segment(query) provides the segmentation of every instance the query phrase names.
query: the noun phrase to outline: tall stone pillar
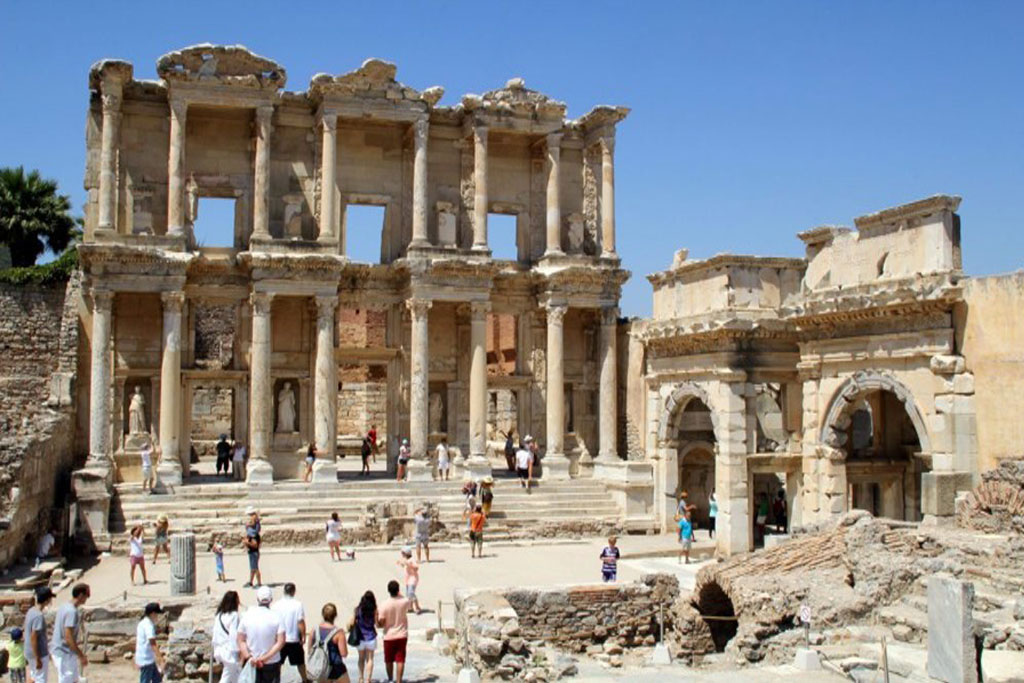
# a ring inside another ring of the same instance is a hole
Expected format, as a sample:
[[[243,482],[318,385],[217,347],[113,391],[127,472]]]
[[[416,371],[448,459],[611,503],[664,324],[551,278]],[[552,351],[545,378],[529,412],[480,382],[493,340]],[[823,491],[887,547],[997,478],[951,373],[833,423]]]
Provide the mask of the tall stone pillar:
[[[468,477],[478,479],[489,475],[491,470],[486,450],[487,386],[487,363],[486,340],[487,319],[491,307],[489,301],[473,301],[471,305],[471,327],[470,332],[471,352],[469,400],[470,457],[466,461],[464,466]]]
[[[411,247],[427,246],[429,242],[428,235],[428,186],[427,182],[428,166],[427,160],[429,125],[428,119],[424,117],[416,121],[413,125],[414,147],[412,236]]]
[[[335,203],[336,185],[337,141],[336,137],[337,113],[325,112],[321,116],[322,138],[321,171],[321,199],[318,241],[322,243],[332,243],[338,240],[335,228],[335,216],[336,212]],[[344,253],[344,245],[341,252]]]
[[[186,221],[185,216],[185,145],[187,110],[187,102],[173,97],[170,101],[170,133],[168,167],[168,193],[167,234],[173,236],[183,236]]]
[[[161,487],[181,485],[183,469],[188,466],[188,462],[182,463],[181,432],[182,421],[181,380],[181,334],[184,293],[180,291],[162,292],[163,314],[163,328],[160,395],[159,439],[160,451],[160,460],[157,467],[157,479]]]
[[[474,185],[475,189],[474,203],[473,238],[472,250],[488,251],[488,228],[487,224],[488,212],[487,164],[488,128],[482,125],[478,125],[473,128],[474,148]]]
[[[267,240],[271,237],[269,228],[270,158],[270,150],[272,127],[273,105],[268,105],[256,108],[256,141],[254,179],[253,238]]]
[[[253,292],[251,296],[252,312],[252,336],[250,356],[250,457],[247,469],[247,481],[250,485],[269,484],[273,482],[273,469],[269,460],[273,436],[271,354],[271,311],[273,294],[263,292]]]
[[[615,240],[614,167],[614,138],[602,137],[600,141],[602,156],[602,182],[601,205],[602,241],[602,257],[616,257]]]
[[[120,83],[104,82],[102,98],[102,125],[100,171],[99,206],[97,230],[104,231],[112,231],[116,229],[117,203],[116,205],[118,144],[121,119],[122,89]]]
[[[547,136],[547,157],[548,171],[546,201],[546,245],[545,256],[562,255],[561,240],[561,215],[559,174],[560,170],[560,151],[561,133],[552,133]]]
[[[110,439],[111,430],[110,415],[111,358],[110,343],[113,291],[92,290],[93,309],[91,347],[90,406],[89,452],[85,467],[73,473],[72,484],[78,502],[80,523],[80,541],[99,550],[110,550],[110,536],[108,530],[109,512],[113,478],[112,473]]]
[[[548,479],[569,479],[569,461],[564,452],[564,442],[565,424],[564,417],[565,405],[564,386],[563,343],[564,333],[563,328],[567,305],[547,305],[547,364],[546,395],[547,421],[546,425],[547,441],[543,462],[543,478]]]
[[[719,553],[725,556],[746,552],[752,548],[752,528],[749,505],[749,494],[747,464],[748,446],[746,438],[746,386],[744,382],[719,382],[712,385],[713,392],[710,398],[712,405],[707,406],[719,416],[716,429],[715,488],[719,507],[716,529],[717,548]]]
[[[411,314],[412,322],[411,328],[410,397],[410,439],[411,460],[407,468],[409,480],[414,481],[431,480],[432,470],[427,461],[428,447],[428,407],[429,373],[428,320],[432,301],[420,299],[411,299],[406,302]]]
[[[337,398],[338,387],[334,340],[336,296],[320,296],[315,299],[317,310],[314,398],[314,432],[318,455],[313,474],[313,483],[322,483],[333,484],[337,482],[336,446]]]
[[[600,345],[601,356],[599,387],[599,459],[612,461],[618,460],[617,437],[617,335],[618,309],[614,307],[601,309]]]

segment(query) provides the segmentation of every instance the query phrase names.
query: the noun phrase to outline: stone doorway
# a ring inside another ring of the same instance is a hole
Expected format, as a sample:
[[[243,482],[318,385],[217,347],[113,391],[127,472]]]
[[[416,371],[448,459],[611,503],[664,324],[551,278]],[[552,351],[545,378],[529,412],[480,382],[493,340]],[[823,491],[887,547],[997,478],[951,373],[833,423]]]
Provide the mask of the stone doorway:
[[[715,466],[716,440],[711,413],[707,405],[701,398],[693,397],[688,399],[682,409],[678,411],[674,420],[673,438],[668,442],[676,452],[676,464],[670,470],[670,479],[667,483],[666,494],[673,496],[672,511],[674,515],[675,505],[682,493],[686,491],[688,503],[696,506],[692,519],[696,528],[708,529],[710,518],[710,496],[715,490],[716,470]]]
[[[200,462],[216,458],[216,445],[221,435],[225,435],[230,443],[236,439],[235,420],[235,392],[233,387],[213,384],[192,387],[191,399],[189,436],[194,457],[198,457]]]

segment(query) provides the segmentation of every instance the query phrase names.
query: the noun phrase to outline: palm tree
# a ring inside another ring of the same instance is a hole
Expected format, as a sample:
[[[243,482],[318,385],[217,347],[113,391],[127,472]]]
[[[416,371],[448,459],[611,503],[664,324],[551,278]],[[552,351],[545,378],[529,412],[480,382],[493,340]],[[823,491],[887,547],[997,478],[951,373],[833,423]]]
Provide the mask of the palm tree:
[[[47,249],[59,254],[69,245],[74,234],[76,223],[70,212],[71,204],[68,196],[58,194],[56,181],[43,179],[37,170],[26,174],[23,167],[0,168],[0,242],[9,248],[13,267],[33,266],[37,257]]]

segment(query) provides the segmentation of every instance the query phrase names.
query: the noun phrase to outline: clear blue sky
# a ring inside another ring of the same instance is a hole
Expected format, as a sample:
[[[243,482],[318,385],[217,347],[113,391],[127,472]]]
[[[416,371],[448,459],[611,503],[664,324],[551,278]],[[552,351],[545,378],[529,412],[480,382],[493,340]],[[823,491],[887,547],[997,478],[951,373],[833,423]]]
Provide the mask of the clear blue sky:
[[[0,114],[0,165],[25,165],[57,179],[79,210],[83,202],[84,132],[88,67],[103,56],[132,60],[137,78],[155,78],[154,61],[164,52],[198,42],[240,43],[285,65],[291,89],[305,89],[314,72],[347,72],[372,55],[398,63],[398,79],[418,89],[437,84],[446,87],[445,104],[455,103],[463,93],[489,90],[520,74],[530,86],[566,102],[573,117],[602,102],[630,106],[634,113],[620,126],[616,153],[618,244],[625,266],[634,273],[621,304],[625,315],[647,315],[651,290],[644,275],[667,267],[676,248],[689,247],[692,256],[707,257],[720,252],[801,255],[795,232],[824,223],[850,224],[854,216],[937,193],[962,194],[964,265],[969,274],[1005,272],[1024,266],[1024,65],[1023,2],[642,2],[335,2],[319,4],[250,1],[222,3],[4,3],[0,26],[0,62],[4,68]]]

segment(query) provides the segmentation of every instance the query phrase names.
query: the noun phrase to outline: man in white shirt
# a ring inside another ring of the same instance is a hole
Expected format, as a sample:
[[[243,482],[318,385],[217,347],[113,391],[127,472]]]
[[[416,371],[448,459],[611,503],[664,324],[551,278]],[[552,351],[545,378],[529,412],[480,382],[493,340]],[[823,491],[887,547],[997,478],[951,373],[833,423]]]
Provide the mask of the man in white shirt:
[[[280,617],[269,608],[273,599],[272,589],[268,586],[262,586],[256,591],[257,605],[249,608],[243,616],[238,628],[238,641],[240,664],[251,659],[256,669],[256,683],[280,683],[281,667],[281,658],[280,653],[285,643],[285,632]]]
[[[85,667],[88,661],[78,642],[81,620],[80,610],[91,595],[88,584],[80,583],[72,588],[72,600],[59,608],[55,618],[50,649],[58,673],[58,683],[78,683],[81,676],[81,669]]]
[[[142,448],[140,452],[142,475],[142,490],[152,493],[154,481],[152,462],[153,447],[151,443],[146,443]]]
[[[450,476],[450,460],[448,447],[446,437],[442,437],[436,448],[438,477],[439,480],[449,480]]]
[[[531,446],[533,440],[531,436],[527,434],[515,455],[517,473],[522,487],[530,491],[534,458]]]
[[[157,616],[164,613],[159,603],[152,602],[146,605],[144,611],[144,616],[137,626],[135,656],[135,663],[140,670],[140,683],[161,683],[165,666],[164,660],[156,641],[156,628],[155,621]]]
[[[304,618],[304,609],[302,603],[295,598],[296,587],[294,583],[289,582],[284,585],[284,597],[273,604],[272,609],[279,617],[284,628],[285,636],[285,644],[281,651],[281,658],[297,668],[301,681],[307,679],[303,646],[306,638],[306,626]]]

